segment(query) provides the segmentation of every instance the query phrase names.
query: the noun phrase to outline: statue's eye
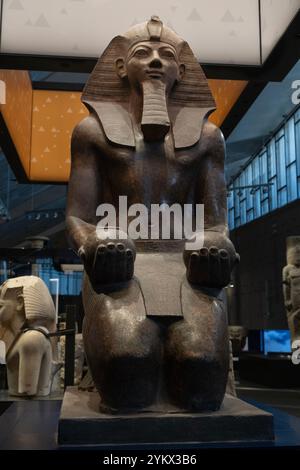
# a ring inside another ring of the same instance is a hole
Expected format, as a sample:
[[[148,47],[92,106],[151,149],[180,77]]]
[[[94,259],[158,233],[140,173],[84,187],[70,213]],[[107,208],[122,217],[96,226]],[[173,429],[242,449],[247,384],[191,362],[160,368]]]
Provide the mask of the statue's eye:
[[[149,53],[146,49],[139,49],[134,52],[134,57],[140,58],[144,58],[148,57]]]
[[[165,49],[161,49],[159,52],[161,57],[164,58],[171,60],[175,60],[175,56],[173,52],[171,50]]]

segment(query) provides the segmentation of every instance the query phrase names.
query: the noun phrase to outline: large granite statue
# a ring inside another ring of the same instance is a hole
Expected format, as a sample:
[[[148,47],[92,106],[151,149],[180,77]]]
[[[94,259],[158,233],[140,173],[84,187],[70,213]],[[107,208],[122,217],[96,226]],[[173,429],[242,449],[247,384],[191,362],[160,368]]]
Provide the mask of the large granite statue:
[[[221,290],[230,282],[230,273],[237,260],[234,248],[228,237],[225,181],[224,176],[224,141],[220,130],[207,119],[215,104],[202,70],[187,43],[154,16],[150,21],[133,27],[125,34],[113,39],[99,60],[85,87],[82,98],[91,113],[74,129],[71,146],[72,164],[68,195],[67,230],[72,244],[82,258],[85,268],[83,296],[85,315],[83,330],[85,350],[93,378],[100,395],[102,410],[109,412],[142,410],[159,403],[185,410],[217,410],[223,401],[228,374],[229,346],[226,312]],[[125,235],[120,222],[119,196],[128,196],[128,206],[141,203],[149,209],[154,204],[204,205],[204,245],[198,249],[190,250],[181,241],[164,241],[161,227],[158,241],[133,240]],[[96,231],[97,221],[96,210],[100,203],[110,203],[115,207],[117,216],[116,227],[110,226],[107,231]]]
[[[283,269],[283,292],[288,324],[291,335],[291,344],[296,340],[300,340],[300,236],[292,236],[287,238],[287,264]]]
[[[22,276],[5,281],[2,285],[0,292],[0,318],[1,336],[6,346],[6,360],[9,395],[34,396],[47,396],[50,392],[52,375],[53,359],[52,347],[49,335],[56,330],[55,315],[55,308],[51,296],[45,283],[39,278],[35,276]]]

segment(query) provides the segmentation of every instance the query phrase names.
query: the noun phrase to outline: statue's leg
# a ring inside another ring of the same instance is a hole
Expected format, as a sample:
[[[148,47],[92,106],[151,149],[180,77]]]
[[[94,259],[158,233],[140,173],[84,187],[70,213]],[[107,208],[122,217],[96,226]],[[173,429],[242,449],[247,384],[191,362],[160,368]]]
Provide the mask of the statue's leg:
[[[300,309],[298,309],[291,312],[288,312],[288,324],[291,336],[291,345],[295,341],[300,339]]]
[[[113,291],[109,293],[95,293],[87,277],[84,282],[83,298],[85,311],[83,330],[84,345],[89,366],[96,386],[101,398],[101,407],[110,411],[131,411],[144,408],[155,402],[157,393],[162,349],[159,329],[157,325],[146,316],[145,307],[139,285],[135,279]]]
[[[228,374],[229,350],[228,331],[226,309],[223,301],[215,297],[207,295],[198,288],[194,288],[185,280],[182,285],[181,297],[184,320],[174,323],[169,327],[165,349],[165,358],[166,376],[168,391],[171,401],[179,407],[188,410],[216,410],[220,408],[225,392]]]

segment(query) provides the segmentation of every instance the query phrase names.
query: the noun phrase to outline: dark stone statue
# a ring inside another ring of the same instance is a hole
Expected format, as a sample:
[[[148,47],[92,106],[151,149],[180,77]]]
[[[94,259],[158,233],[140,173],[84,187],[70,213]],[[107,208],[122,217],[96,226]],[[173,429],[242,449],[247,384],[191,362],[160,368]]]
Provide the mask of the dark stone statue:
[[[90,369],[101,398],[101,409],[108,412],[130,412],[158,406],[165,410],[174,406],[182,410],[218,410],[223,400],[228,374],[229,348],[227,318],[222,289],[229,283],[231,271],[237,260],[236,252],[228,237],[225,181],[224,176],[224,141],[220,130],[206,119],[214,109],[215,104],[202,70],[188,45],[155,16],[150,21],[133,27],[125,35],[115,37],[101,56],[85,87],[82,98],[91,113],[74,130],[72,138],[72,167],[68,193],[67,228],[72,245],[82,257],[85,269],[83,296],[85,315],[83,330],[85,348]],[[134,240],[122,233],[120,224],[119,199],[121,195],[128,197],[128,205],[141,204],[150,209],[153,204],[204,205],[204,245],[196,250],[185,249],[185,243],[174,239],[167,241],[160,235],[156,241]],[[99,219],[95,214],[100,203],[110,203],[115,207],[117,216],[116,227],[107,228],[104,236],[95,229]]]

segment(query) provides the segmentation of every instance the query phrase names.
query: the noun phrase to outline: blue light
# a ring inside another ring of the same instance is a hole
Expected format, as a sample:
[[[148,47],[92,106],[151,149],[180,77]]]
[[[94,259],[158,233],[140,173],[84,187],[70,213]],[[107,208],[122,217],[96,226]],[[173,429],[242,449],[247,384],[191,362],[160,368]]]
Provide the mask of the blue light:
[[[289,330],[264,330],[263,334],[264,340],[264,350],[265,354],[270,353],[291,353],[291,343],[290,334]]]

